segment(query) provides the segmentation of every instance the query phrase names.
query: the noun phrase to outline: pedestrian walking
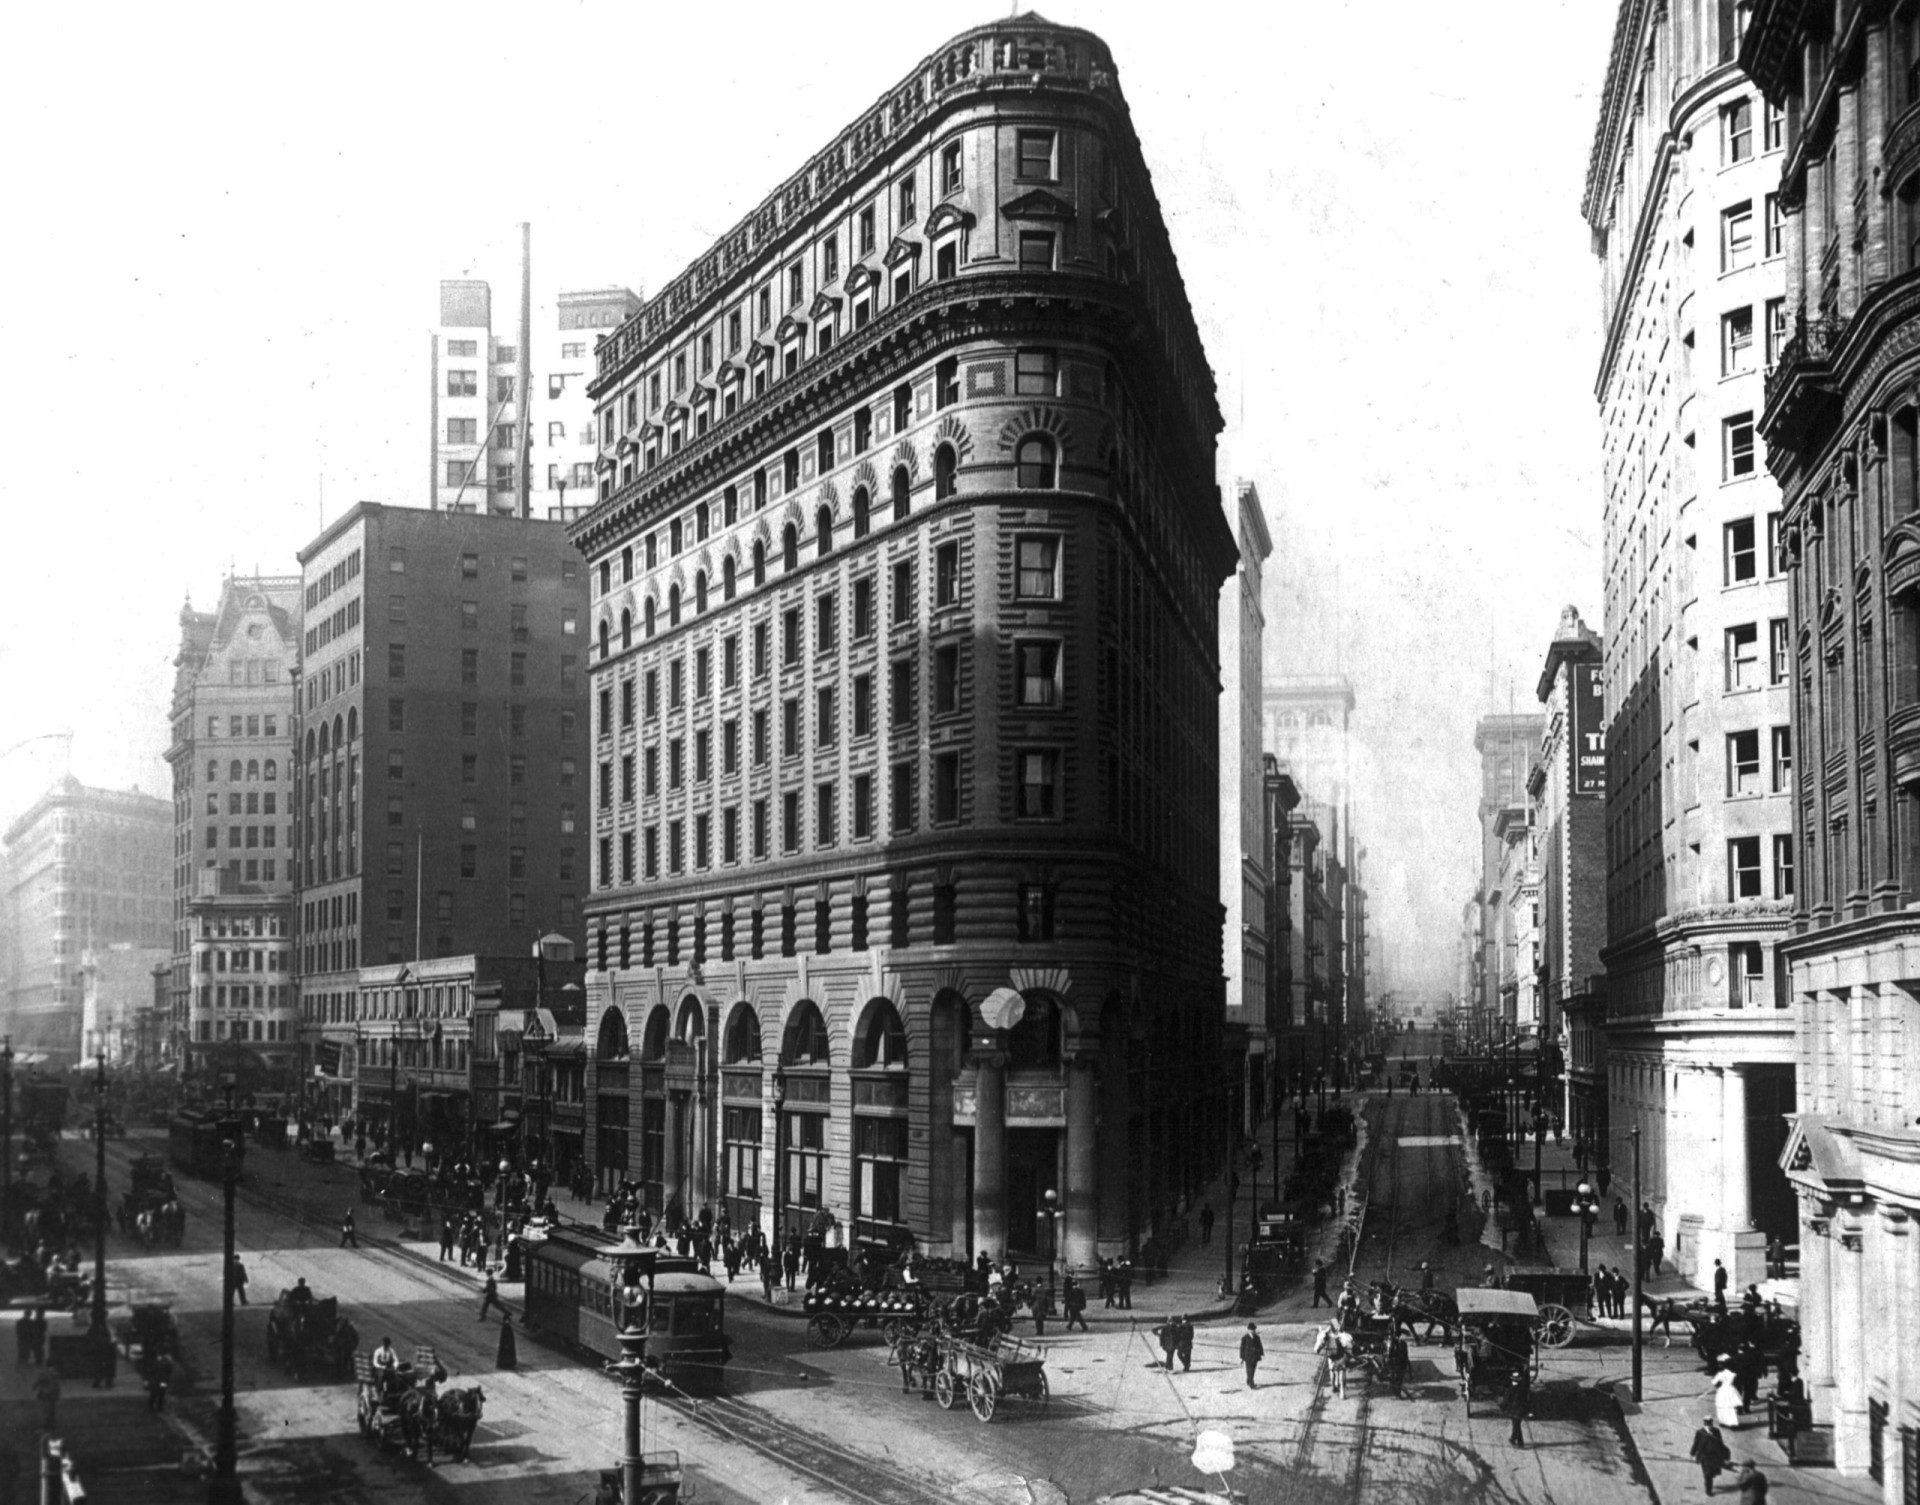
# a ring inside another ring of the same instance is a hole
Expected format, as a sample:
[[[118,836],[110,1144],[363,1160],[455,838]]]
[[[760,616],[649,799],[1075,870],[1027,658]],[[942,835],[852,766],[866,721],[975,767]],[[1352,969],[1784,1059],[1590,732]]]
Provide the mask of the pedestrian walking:
[[[1527,1364],[1522,1362],[1515,1365],[1510,1376],[1508,1397],[1511,1414],[1510,1444],[1514,1446],[1525,1447],[1522,1425],[1530,1405],[1530,1377]]]
[[[1731,1453],[1713,1418],[1706,1418],[1694,1435],[1690,1452],[1701,1471],[1705,1493],[1710,1496],[1714,1494],[1714,1482],[1730,1461]]]
[[[1423,1297],[1430,1297],[1435,1289],[1435,1274],[1429,1261],[1420,1262],[1421,1278],[1420,1290]]]
[[[33,1393],[41,1406],[42,1430],[53,1431],[56,1427],[57,1409],[61,1394],[61,1384],[58,1374],[50,1364],[42,1367],[34,1382]]]
[[[1711,1386],[1714,1402],[1716,1420],[1721,1428],[1729,1430],[1738,1429],[1741,1424],[1741,1395],[1738,1374],[1734,1368],[1731,1355],[1723,1353],[1717,1356]]]
[[[1329,1271],[1325,1260],[1317,1260],[1312,1273],[1313,1283],[1313,1295],[1311,1305],[1315,1309],[1323,1303],[1329,1306],[1335,1305],[1328,1294],[1327,1285]]]
[[[442,1219],[440,1227],[440,1238],[439,1259],[443,1263],[452,1257],[457,1239],[457,1229],[452,1215],[450,1213]]]
[[[166,1410],[167,1393],[174,1369],[173,1360],[164,1351],[153,1355],[146,1361],[144,1377],[148,1396],[148,1411],[162,1413]]]
[[[344,1248],[348,1247],[359,1248],[357,1237],[353,1210],[350,1206],[345,1212],[341,1226],[341,1235],[339,1247]]]
[[[1769,1279],[1785,1279],[1785,1245],[1777,1233],[1768,1243],[1766,1254],[1766,1272]]]
[[[1665,1247],[1662,1235],[1656,1230],[1649,1238],[1647,1246],[1647,1254],[1648,1272],[1651,1277],[1661,1275]]]
[[[800,1242],[797,1234],[790,1234],[782,1254],[782,1264],[786,1287],[790,1292],[794,1289],[801,1262],[801,1253]]]
[[[1106,1256],[1098,1256],[1098,1275],[1099,1291],[1105,1309],[1112,1309],[1116,1303],[1116,1286],[1112,1261]]]
[[[1131,1287],[1134,1276],[1134,1268],[1130,1258],[1124,1256],[1120,1259],[1116,1275],[1116,1287],[1119,1309],[1132,1310]]]
[[[1204,1203],[1199,1215],[1200,1241],[1203,1247],[1209,1245],[1216,1217],[1210,1204]]]
[[[232,1281],[236,1297],[242,1306],[249,1305],[246,1293],[249,1279],[248,1273],[240,1256],[236,1254],[233,1259],[232,1274]]]
[[[1089,1330],[1084,1314],[1087,1303],[1086,1290],[1069,1274],[1063,1287],[1063,1304],[1066,1316],[1067,1331],[1071,1332],[1077,1322],[1082,1333]]]
[[[1177,1319],[1170,1314],[1163,1324],[1153,1330],[1163,1354],[1162,1364],[1167,1371],[1172,1372],[1178,1343],[1178,1332]]]
[[[1249,1322],[1239,1344],[1239,1356],[1245,1370],[1247,1387],[1250,1391],[1256,1388],[1256,1369],[1264,1356],[1264,1347],[1254,1323]]]
[[[769,1303],[773,1301],[775,1289],[779,1281],[779,1268],[775,1260],[763,1256],[758,1263],[764,1299]]]
[[[1755,1464],[1749,1460],[1743,1464],[1736,1480],[1741,1505],[1765,1505],[1769,1487],[1767,1476],[1758,1470]]]
[[[1724,1319],[1727,1314],[1727,1293],[1729,1276],[1721,1260],[1715,1258],[1712,1279],[1713,1300],[1718,1316]]]
[[[490,1309],[497,1306],[503,1314],[503,1321],[508,1314],[508,1309],[503,1301],[499,1298],[497,1285],[494,1273],[490,1268],[486,1274],[483,1290],[483,1300],[477,1320],[484,1322]]]
[[[1195,1332],[1195,1326],[1184,1313],[1176,1319],[1176,1351],[1182,1366],[1182,1372],[1190,1372]]]
[[[1624,1237],[1627,1231],[1628,1219],[1628,1213],[1626,1205],[1622,1199],[1616,1198],[1614,1202],[1613,1217],[1617,1237]]]
[[[1396,1397],[1402,1397],[1404,1384],[1410,1368],[1410,1353],[1404,1335],[1396,1329],[1389,1340],[1387,1355],[1387,1376]]]

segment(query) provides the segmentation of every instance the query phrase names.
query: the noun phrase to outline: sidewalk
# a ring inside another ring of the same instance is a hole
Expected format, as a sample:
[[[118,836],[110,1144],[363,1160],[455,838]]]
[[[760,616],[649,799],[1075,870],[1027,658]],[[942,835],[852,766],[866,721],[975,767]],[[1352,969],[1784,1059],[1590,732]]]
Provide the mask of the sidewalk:
[[[1702,1479],[1689,1454],[1693,1433],[1713,1412],[1709,1377],[1693,1350],[1684,1324],[1670,1347],[1657,1341],[1643,1347],[1642,1401],[1631,1399],[1630,1319],[1604,1319],[1576,1335],[1575,1344],[1594,1348],[1590,1333],[1598,1327],[1603,1347],[1594,1384],[1611,1392],[1619,1404],[1625,1433],[1658,1498],[1666,1501],[1700,1495]],[[1842,1476],[1829,1466],[1791,1464],[1778,1443],[1768,1439],[1764,1405],[1735,1430],[1722,1430],[1733,1456],[1733,1470],[1750,1458],[1768,1478],[1773,1502],[1818,1502],[1822,1505],[1879,1505],[1881,1488],[1865,1477]],[[1611,1217],[1604,1214],[1588,1240],[1588,1269],[1602,1265],[1632,1273],[1632,1235],[1616,1236]],[[1579,1230],[1576,1217],[1540,1217],[1539,1224],[1550,1260],[1558,1269],[1578,1270]],[[1556,1148],[1549,1140],[1542,1148],[1542,1182],[1556,1188],[1563,1168],[1569,1188],[1579,1183],[1569,1143]],[[1705,1295],[1676,1274],[1669,1263],[1664,1273],[1647,1281],[1644,1289],[1657,1296],[1694,1297]],[[1761,1283],[1761,1292],[1791,1309],[1797,1307],[1798,1281],[1791,1279]],[[1732,1474],[1725,1474],[1716,1492],[1732,1493]],[[1617,1182],[1603,1204],[1610,1209]]]
[[[60,1439],[85,1488],[88,1505],[169,1505],[173,1502],[204,1501],[208,1487],[203,1479],[190,1478],[181,1471],[182,1458],[195,1447],[171,1415],[149,1412],[141,1380],[123,1360],[113,1389],[94,1390],[83,1380],[64,1381],[51,1434],[42,1431],[42,1409],[32,1392],[38,1371],[0,1363],[0,1470],[5,1469],[7,1448],[17,1457],[17,1500],[38,1499],[37,1481],[42,1438],[49,1435]],[[11,1323],[7,1323],[6,1351],[12,1357]]]

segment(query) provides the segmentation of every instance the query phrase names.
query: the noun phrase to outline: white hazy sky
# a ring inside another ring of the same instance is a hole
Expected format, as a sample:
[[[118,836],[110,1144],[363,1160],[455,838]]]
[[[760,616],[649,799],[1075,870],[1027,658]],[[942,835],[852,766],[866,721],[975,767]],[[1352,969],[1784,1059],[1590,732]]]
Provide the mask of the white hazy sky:
[[[0,173],[11,228],[0,234],[0,390],[17,427],[5,490],[11,537],[0,616],[0,819],[12,815],[55,770],[55,743],[20,740],[70,727],[74,773],[91,782],[165,790],[166,708],[181,599],[209,605],[227,568],[289,571],[318,519],[363,498],[418,505],[425,466],[425,340],[440,277],[469,272],[511,286],[518,220],[533,222],[535,286],[661,286],[940,41],[1006,11],[986,5],[846,0],[825,10],[606,3],[151,7],[118,0],[104,7],[36,5],[12,13]],[[1599,626],[1598,279],[1578,207],[1615,10],[1606,0],[1480,0],[1474,6],[1048,2],[1041,13],[1101,33],[1115,54],[1228,415],[1219,476],[1259,481],[1276,537],[1268,672],[1346,672],[1356,685],[1360,839],[1368,846],[1381,980],[1402,992],[1449,989],[1456,920],[1476,863],[1474,719],[1488,709],[1525,709],[1560,606],[1574,602]]]

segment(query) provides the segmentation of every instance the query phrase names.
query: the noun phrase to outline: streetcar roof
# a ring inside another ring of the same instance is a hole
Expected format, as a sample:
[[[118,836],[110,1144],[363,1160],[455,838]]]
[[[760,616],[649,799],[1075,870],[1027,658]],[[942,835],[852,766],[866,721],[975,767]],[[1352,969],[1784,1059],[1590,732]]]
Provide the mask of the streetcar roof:
[[[1506,1316],[1537,1319],[1539,1314],[1536,1298],[1529,1292],[1464,1286],[1457,1291],[1457,1308],[1461,1318]]]

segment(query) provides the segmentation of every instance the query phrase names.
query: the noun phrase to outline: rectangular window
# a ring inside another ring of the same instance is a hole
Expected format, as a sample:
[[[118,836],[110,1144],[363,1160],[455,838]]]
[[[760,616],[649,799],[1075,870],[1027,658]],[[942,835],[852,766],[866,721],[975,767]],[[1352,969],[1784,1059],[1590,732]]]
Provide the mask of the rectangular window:
[[[1753,107],[1751,99],[1740,99],[1724,107],[1721,112],[1724,164],[1731,165],[1749,160],[1753,154]]]
[[[767,677],[770,665],[770,630],[768,622],[763,621],[754,623],[752,645],[752,672],[755,679]]]
[[[798,606],[786,610],[782,615],[782,661],[784,666],[793,666],[800,663],[802,656],[801,612]]]
[[[694,693],[697,699],[705,700],[710,693],[711,675],[711,652],[709,647],[702,646],[696,649],[694,657]]]
[[[875,729],[874,710],[873,677],[871,673],[856,675],[853,681],[853,735],[857,738],[871,735]]]
[[[940,153],[941,191],[943,195],[957,192],[964,186],[962,146],[957,141],[944,147]]]
[[[1729,898],[1734,900],[1763,897],[1763,876],[1761,866],[1761,840],[1758,836],[1737,837],[1728,841],[1728,868]]]
[[[800,732],[800,703],[797,697],[787,697],[782,704],[782,757],[797,757],[801,751]]]
[[[682,821],[674,820],[667,824],[667,853],[668,871],[675,874],[683,872],[685,864],[684,827]]]
[[[1777,366],[1787,337],[1786,302],[1784,297],[1768,299],[1765,305],[1766,333],[1765,367],[1769,373]]]
[[[731,689],[737,687],[739,676],[739,640],[737,634],[726,636],[722,645],[722,689]]]
[[[683,659],[676,658],[668,664],[668,706],[670,710],[677,710],[683,707],[685,696],[685,665]]]
[[[701,728],[694,733],[693,775],[695,782],[704,782],[711,777],[711,733],[709,729]]]
[[[1016,644],[1018,704],[1027,707],[1053,708],[1060,700],[1059,668],[1060,664],[1060,644],[1048,641],[1023,641]]]
[[[957,604],[959,591],[959,546],[957,542],[949,542],[939,545],[935,554],[936,574],[935,607],[942,608]]]
[[[790,308],[801,303],[804,293],[804,278],[802,266],[796,262],[788,270],[788,290],[787,303]]]
[[[390,680],[404,680],[406,676],[406,645],[397,643],[388,644],[388,676]]]
[[[729,719],[722,723],[721,756],[723,774],[736,774],[739,770],[739,724],[737,719]]]
[[[1058,813],[1058,798],[1057,794],[1059,755],[1055,750],[1023,750],[1017,754],[1019,814],[1021,818],[1054,818]]]
[[[960,755],[952,752],[936,754],[933,761],[934,793],[934,820],[938,823],[952,823],[960,820]]]
[[[682,738],[672,738],[667,745],[667,781],[669,790],[676,790],[684,786],[684,744]]]
[[[1049,232],[1021,231],[1018,240],[1018,264],[1021,271],[1052,271],[1055,264],[1055,235]]]
[[[461,684],[469,686],[477,685],[479,652],[477,649],[463,649],[461,653]]]
[[[937,363],[935,377],[935,396],[937,408],[944,409],[957,403],[960,399],[960,388],[957,357],[951,357]]]
[[[832,782],[822,782],[816,786],[816,845],[823,848],[833,846],[837,838],[837,788]]]
[[[899,625],[914,621],[914,569],[912,560],[899,560],[892,566],[892,624]]]
[[[1776,726],[1770,732],[1771,776],[1772,793],[1787,793],[1791,791],[1793,782],[1792,733],[1790,726]]]
[[[1721,268],[1723,273],[1746,268],[1752,264],[1752,207],[1749,199],[1722,212],[1721,220]]]
[[[1017,934],[1020,941],[1028,943],[1047,942],[1055,939],[1054,915],[1055,911],[1053,888],[1045,884],[1023,884],[1019,887],[1017,899]]]
[[[765,766],[770,757],[769,738],[769,715],[765,707],[752,711],[751,733],[752,757],[755,766]]]
[[[956,934],[957,904],[957,887],[950,883],[934,885],[933,894],[932,937],[934,944],[953,944]]]
[[[824,593],[816,599],[816,653],[825,654],[833,652],[837,647],[837,597],[831,593]]]
[[[914,661],[909,658],[900,658],[890,662],[890,725],[896,728],[910,727],[918,720],[914,692]]]
[[[1769,193],[1764,198],[1764,242],[1763,254],[1766,259],[1778,258],[1784,254],[1784,218],[1780,208],[1777,194]]]
[[[863,839],[873,835],[873,777],[871,773],[862,773],[854,776],[852,807],[853,829],[852,834],[855,839]]]
[[[1752,412],[1746,412],[1723,419],[1723,480],[1732,481],[1752,476],[1755,472],[1755,432]]]
[[[910,176],[899,182],[897,197],[900,223],[904,226],[914,223],[917,217],[915,180]]]
[[[723,809],[721,826],[722,838],[722,848],[721,859],[724,864],[733,864],[739,860],[739,812],[737,807],[729,806]]]
[[[401,698],[390,698],[388,702],[388,733],[398,734],[405,732],[405,701]]]
[[[1726,738],[1727,752],[1727,794],[1732,797],[1756,795],[1762,792],[1758,729],[1749,729],[1728,734]]]
[[[873,577],[869,575],[855,581],[853,587],[852,638],[857,642],[871,637],[875,630],[875,616],[874,605],[875,585]]]
[[[657,669],[647,669],[644,678],[643,696],[646,716],[651,719],[659,716],[659,683]]]
[[[1785,113],[1784,106],[1777,106],[1769,101],[1763,104],[1763,150],[1769,152],[1780,150],[1784,144],[1784,131]]]
[[[1056,353],[1049,350],[1022,350],[1016,353],[1016,395],[1058,396],[1058,369]]]
[[[1726,630],[1726,686],[1729,691],[1759,688],[1758,636],[1757,625],[1749,623]]]
[[[892,765],[890,772],[890,827],[896,833],[913,831],[917,823],[916,786],[916,769],[913,763],[903,762]]]
[[[1043,130],[1020,130],[1017,136],[1018,163],[1017,174],[1020,178],[1053,181],[1056,176],[1055,158],[1056,132]]]
[[[1729,586],[1754,581],[1758,576],[1758,567],[1755,520],[1749,517],[1725,525],[1723,532],[1724,583]]]
[[[800,844],[800,796],[798,791],[789,791],[782,795],[782,851],[789,853],[798,851]]]
[[[1751,371],[1753,363],[1753,309],[1749,306],[1730,311],[1722,316],[1722,376],[1731,376]]]
[[[1776,835],[1773,839],[1773,873],[1774,895],[1775,899],[1791,899],[1794,895],[1794,868],[1793,837],[1789,835]]]
[[[837,743],[836,690],[831,686],[821,686],[816,691],[816,746],[828,749]]]
[[[1769,621],[1769,675],[1771,685],[1781,685],[1787,683],[1790,666],[1789,629],[1788,619],[1778,618]]]
[[[770,851],[769,810],[768,801],[764,798],[754,800],[752,808],[752,827],[753,855],[755,859],[766,859]]]
[[[953,644],[935,648],[933,658],[934,714],[950,714],[959,710],[959,648]]]
[[[1015,591],[1016,598],[1028,600],[1058,600],[1060,596],[1059,583],[1059,538],[1045,535],[1024,535],[1016,538],[1016,557],[1017,571]]]

